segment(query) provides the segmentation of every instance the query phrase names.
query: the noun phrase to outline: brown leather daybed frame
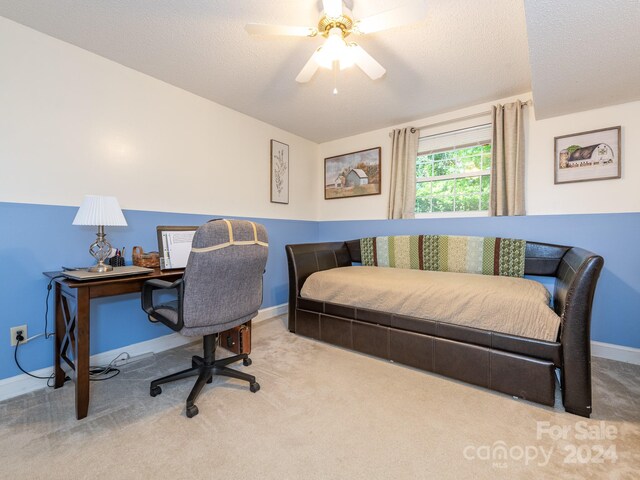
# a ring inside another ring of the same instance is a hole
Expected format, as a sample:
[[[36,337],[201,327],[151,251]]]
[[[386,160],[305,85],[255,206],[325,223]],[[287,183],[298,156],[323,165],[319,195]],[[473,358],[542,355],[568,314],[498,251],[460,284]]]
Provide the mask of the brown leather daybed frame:
[[[532,242],[526,242],[525,274],[556,277],[553,309],[563,319],[557,342],[549,342],[467,327],[301,298],[300,292],[305,281],[313,272],[361,263],[360,240],[349,241],[291,245],[286,245],[289,273],[289,330],[295,333],[439,374],[546,405],[554,405],[556,380],[555,371],[559,368],[563,405],[567,412],[587,417],[591,414],[590,324],[592,301],[597,281],[604,262],[600,256],[579,248]]]

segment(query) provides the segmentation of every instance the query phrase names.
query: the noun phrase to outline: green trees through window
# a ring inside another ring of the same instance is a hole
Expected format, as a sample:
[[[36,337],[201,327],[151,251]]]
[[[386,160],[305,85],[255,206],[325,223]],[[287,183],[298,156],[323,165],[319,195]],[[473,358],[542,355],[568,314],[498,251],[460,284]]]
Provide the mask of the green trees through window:
[[[430,153],[419,153],[416,162],[416,213],[429,213],[467,211],[483,211],[488,209],[489,203],[491,156],[491,143]]]

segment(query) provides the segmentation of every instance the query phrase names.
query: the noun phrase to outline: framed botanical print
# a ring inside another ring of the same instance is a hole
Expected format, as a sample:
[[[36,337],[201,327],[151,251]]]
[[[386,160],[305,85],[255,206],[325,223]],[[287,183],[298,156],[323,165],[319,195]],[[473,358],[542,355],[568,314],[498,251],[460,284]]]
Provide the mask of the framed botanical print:
[[[270,166],[271,170],[270,179],[271,184],[270,189],[270,198],[272,203],[276,203],[289,204],[289,146],[281,142],[272,139],[270,151],[271,155]]]

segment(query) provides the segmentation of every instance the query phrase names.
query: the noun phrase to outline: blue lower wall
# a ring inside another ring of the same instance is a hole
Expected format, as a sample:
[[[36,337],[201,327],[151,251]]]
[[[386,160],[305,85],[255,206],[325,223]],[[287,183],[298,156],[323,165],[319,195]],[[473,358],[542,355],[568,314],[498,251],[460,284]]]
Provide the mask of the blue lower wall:
[[[9,327],[27,324],[30,337],[43,331],[47,281],[41,272],[60,270],[61,266],[81,266],[91,264],[93,259],[88,253],[88,247],[95,239],[95,228],[71,226],[78,207],[67,207],[6,203],[0,203],[0,265],[2,269],[0,288],[0,304],[2,308],[0,319],[0,379],[20,374],[13,360],[14,349],[10,346]],[[91,313],[91,353],[95,354],[172,333],[166,326],[149,323],[140,306],[139,294],[92,300]],[[319,226],[317,222],[250,218],[265,225],[269,235],[270,247],[265,279],[263,308],[285,303],[288,298],[288,278],[284,245],[288,243],[301,243],[317,241]],[[124,212],[128,223],[127,227],[106,227],[107,237],[114,247],[125,247],[130,264],[130,253],[134,245],[141,245],[146,251],[157,250],[156,225],[200,225],[211,219],[222,215],[196,215],[128,210]],[[51,366],[53,357],[53,338],[46,340],[39,338],[20,347],[21,365],[29,371]],[[49,330],[53,331],[53,301],[50,301]]]
[[[377,236],[397,234],[446,234],[508,237],[581,247],[603,256],[605,263],[596,291],[592,315],[592,340],[632,347],[640,348],[640,213],[617,214],[561,215],[514,217],[491,217],[401,220],[339,221],[321,222],[319,226],[319,241],[347,240],[369,236]]]
[[[287,299],[288,280],[284,244],[342,240],[378,235],[427,233],[512,237],[582,247],[604,256],[605,264],[595,296],[592,323],[592,340],[640,348],[640,213],[624,214],[571,215],[512,217],[318,222],[251,218],[265,225],[269,233],[270,247],[265,284],[263,308],[285,303]],[[78,207],[67,207],[6,203],[0,203],[0,263],[3,272],[0,282],[0,301],[3,309],[0,318],[0,380],[20,373],[13,362],[13,347],[9,347],[9,327],[27,323],[30,337],[42,332],[47,281],[41,272],[57,270],[63,265],[71,266],[88,265],[92,260],[86,250],[95,237],[94,228],[71,226]],[[94,300],[91,309],[91,353],[95,354],[168,334],[170,330],[164,326],[149,323],[140,308],[139,295],[132,295]],[[141,245],[146,250],[157,250],[156,225],[199,225],[219,215],[196,215],[128,210],[124,212],[130,226],[107,228],[107,238],[117,247],[126,246],[128,258],[134,245]],[[20,357],[25,369],[34,370],[52,365],[53,341],[40,338],[20,347]],[[48,318],[53,321],[52,307]]]

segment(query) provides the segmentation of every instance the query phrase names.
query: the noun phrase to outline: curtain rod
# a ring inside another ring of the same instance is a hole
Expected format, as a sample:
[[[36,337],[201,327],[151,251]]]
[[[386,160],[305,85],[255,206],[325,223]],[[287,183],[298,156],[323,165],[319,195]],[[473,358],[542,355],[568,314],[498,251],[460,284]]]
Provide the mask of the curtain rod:
[[[493,124],[490,122],[488,123],[484,123],[479,125],[475,125],[470,127],[465,127],[440,133],[428,135],[419,138],[435,138],[445,136],[452,134],[457,133],[464,131],[470,131],[479,129],[491,126]]]
[[[480,112],[457,118],[434,123],[425,125],[418,127],[412,127],[412,134],[417,130],[421,130],[425,129],[457,122],[480,117],[489,115],[493,112],[490,110],[488,111]],[[527,106],[532,104],[531,99],[521,103],[522,107]],[[390,132],[389,135],[391,137],[393,132]]]

